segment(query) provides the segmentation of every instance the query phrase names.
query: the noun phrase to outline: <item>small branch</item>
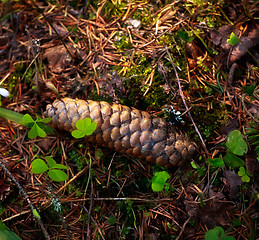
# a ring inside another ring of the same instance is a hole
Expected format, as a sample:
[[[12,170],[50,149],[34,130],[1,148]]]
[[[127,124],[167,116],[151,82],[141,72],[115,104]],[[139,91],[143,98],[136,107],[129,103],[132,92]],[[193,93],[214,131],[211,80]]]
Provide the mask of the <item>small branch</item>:
[[[176,239],[177,240],[179,240],[187,224],[190,220],[192,218],[189,217],[185,222],[182,227],[180,232]]]
[[[177,79],[180,95],[184,104],[188,114],[198,135],[201,141],[203,147],[207,156],[209,156],[208,151],[205,144],[203,139],[193,119],[190,112],[188,111],[189,109],[189,107],[188,107],[183,94],[181,86],[179,77],[177,71],[173,62],[170,54],[167,47],[165,45],[165,49],[169,57],[170,61],[172,65]]]
[[[32,214],[34,210],[36,210],[33,206],[30,200],[28,195],[25,191],[20,184],[12,174],[5,166],[3,162],[3,158],[2,160],[1,158],[0,165],[6,173],[16,185],[17,186],[19,190],[23,195],[27,201],[31,209]],[[35,217],[36,220],[40,226],[43,233],[45,237],[45,239],[50,240],[50,237],[45,228],[41,220]]]
[[[89,212],[88,211],[84,205],[78,205],[81,206],[83,208],[88,215],[96,226],[97,229],[103,240],[105,240],[105,239],[102,232],[97,223],[91,215],[89,215]]]

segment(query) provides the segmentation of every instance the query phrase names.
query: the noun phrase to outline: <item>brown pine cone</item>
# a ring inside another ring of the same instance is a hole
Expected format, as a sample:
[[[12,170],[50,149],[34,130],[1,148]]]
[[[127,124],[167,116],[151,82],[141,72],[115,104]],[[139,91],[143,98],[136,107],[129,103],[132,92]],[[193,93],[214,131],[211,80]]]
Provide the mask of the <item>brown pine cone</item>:
[[[55,100],[53,104],[47,106],[45,116],[52,118],[52,126],[61,129],[72,132],[76,127],[76,122],[80,119],[91,118],[91,120],[97,122],[97,127],[95,131],[92,135],[87,137],[88,141],[107,147],[118,152],[144,159],[149,162],[155,162],[163,166],[169,167],[181,165],[185,160],[190,159],[191,155],[195,152],[195,144],[189,141],[183,134],[172,129],[169,124],[160,118],[151,116],[149,113],[118,104],[112,104],[102,101],[101,102],[89,100],[85,101],[68,98],[64,98],[60,100]]]

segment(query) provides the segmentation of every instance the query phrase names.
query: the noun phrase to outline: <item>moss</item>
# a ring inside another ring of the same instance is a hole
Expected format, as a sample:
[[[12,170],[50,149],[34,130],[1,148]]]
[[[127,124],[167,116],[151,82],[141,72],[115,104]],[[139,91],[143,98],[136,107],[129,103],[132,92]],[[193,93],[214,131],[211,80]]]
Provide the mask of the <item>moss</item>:
[[[130,49],[132,47],[132,43],[131,45],[130,40],[128,36],[127,36],[122,32],[118,32],[115,37],[115,39],[114,44],[116,48],[120,51],[127,49]]]
[[[107,19],[111,19],[111,18],[115,17],[119,18],[125,15],[127,8],[127,4],[126,2],[114,1],[114,3],[111,1],[106,1],[105,5],[103,7],[104,14]]]
[[[153,59],[139,54],[135,60],[135,65],[131,66],[132,67],[126,69],[126,75],[120,77],[125,80],[123,80],[123,87],[125,90],[125,95],[119,97],[121,103],[129,106],[133,106],[142,110],[146,110],[147,107],[151,107],[154,109],[160,109],[168,101],[169,97],[164,91],[162,87],[165,83],[161,77],[157,69],[153,69]],[[147,78],[151,75],[153,75],[153,78],[151,86],[149,86],[149,81],[146,83]]]
[[[105,102],[111,103],[113,102],[113,98],[108,96],[109,95],[106,95],[98,94],[97,90],[95,87],[92,92],[89,94],[89,98],[87,98],[95,101],[107,101]]]
[[[7,86],[8,90],[10,94],[9,97],[11,97],[15,95],[16,93],[16,89],[20,82],[20,80],[23,75],[23,74],[25,71],[26,70],[24,65],[21,63],[22,64],[17,64],[15,68],[15,71],[9,76]]]
[[[192,112],[192,116],[199,130],[204,138],[204,139],[208,141],[213,139],[216,135],[215,131],[216,132],[224,125],[229,121],[228,113],[226,108],[225,107],[215,106],[213,110],[208,111],[207,108],[201,107],[193,107]],[[189,133],[191,134],[193,139],[197,141],[199,140],[197,135],[194,129],[191,129]],[[216,105],[212,101],[211,105]]]

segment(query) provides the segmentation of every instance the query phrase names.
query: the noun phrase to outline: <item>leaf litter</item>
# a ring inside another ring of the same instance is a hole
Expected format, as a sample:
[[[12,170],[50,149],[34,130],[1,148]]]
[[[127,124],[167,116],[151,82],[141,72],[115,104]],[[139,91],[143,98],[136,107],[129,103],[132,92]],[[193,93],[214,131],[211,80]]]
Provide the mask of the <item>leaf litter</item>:
[[[175,78],[164,49],[164,45],[168,46],[178,70],[182,70],[180,78],[186,100],[190,103],[192,113],[201,109],[213,114],[218,105],[225,105],[227,109],[228,119],[210,133],[206,125],[203,132],[207,137],[205,142],[212,156],[226,153],[225,147],[220,145],[232,130],[245,128],[252,119],[240,102],[244,91],[242,87],[258,83],[258,64],[246,51],[250,51],[256,58],[258,54],[258,24],[253,22],[257,15],[258,4],[249,5],[250,12],[246,16],[243,12],[244,7],[239,1],[228,6],[221,6],[219,2],[215,6],[190,4],[185,6],[185,1],[167,4],[139,2],[124,2],[117,6],[111,1],[104,1],[97,4],[92,3],[84,7],[85,13],[77,6],[57,6],[49,2],[18,2],[11,4],[1,3],[2,17],[12,14],[13,18],[3,18],[0,41],[0,66],[1,84],[11,89],[12,98],[1,100],[2,106],[24,113],[41,114],[48,103],[55,99],[55,91],[64,96],[102,100],[132,102],[131,107],[141,107],[155,114],[162,110],[151,104],[140,104],[150,95],[155,98],[154,84],[163,79],[158,85],[166,95],[166,99],[180,110],[184,109],[179,94]],[[248,239],[254,237],[253,233],[256,219],[256,203],[255,198],[258,194],[258,162],[253,151],[245,156],[246,167],[254,176],[249,184],[244,184],[234,170],[225,168],[209,171],[205,162],[198,160],[199,156],[205,156],[204,150],[200,148],[195,160],[197,167],[196,171],[187,163],[183,168],[174,170],[170,182],[171,189],[156,193],[152,192],[150,185],[156,168],[138,160],[116,155],[103,149],[103,156],[95,160],[96,152],[100,150],[83,142],[72,141],[65,133],[57,132],[57,136],[49,136],[43,139],[28,140],[25,128],[1,119],[0,124],[1,141],[1,159],[28,193],[32,202],[38,209],[47,230],[51,235],[51,239],[82,239],[87,236],[99,239],[166,239],[171,236],[180,239],[197,239],[204,235],[207,230],[219,225],[226,229],[232,226],[232,236]],[[33,224],[28,204],[2,170],[1,179],[3,184],[0,193],[3,199],[3,213],[0,218],[24,239],[41,238],[41,228]],[[40,155],[52,155],[60,163],[70,164],[70,185],[48,184],[44,175],[38,176],[32,175],[29,170],[32,160]],[[254,97],[256,86],[251,95],[244,97],[244,103],[250,113],[256,115],[259,104],[258,99]],[[63,216],[52,210],[49,197],[55,191],[63,208]],[[234,47],[226,42],[232,32],[241,39]],[[138,80],[138,88],[132,101],[129,100],[135,85]],[[195,122],[200,123],[203,114],[194,115]],[[39,92],[34,89],[36,75],[38,76]],[[227,84],[226,78],[228,74],[233,75],[231,84]],[[207,49],[217,50],[220,54],[212,55]],[[222,16],[212,26],[208,27],[212,20]],[[39,40],[38,53],[33,40]],[[182,39],[177,38],[179,30],[184,34]],[[235,25],[229,25],[228,16],[231,21],[235,21]],[[206,120],[207,126],[215,123]],[[138,71],[134,70],[140,66],[144,68]],[[239,222],[235,227],[233,222]],[[82,11],[85,17],[81,18]],[[222,125],[224,130],[220,132]]]

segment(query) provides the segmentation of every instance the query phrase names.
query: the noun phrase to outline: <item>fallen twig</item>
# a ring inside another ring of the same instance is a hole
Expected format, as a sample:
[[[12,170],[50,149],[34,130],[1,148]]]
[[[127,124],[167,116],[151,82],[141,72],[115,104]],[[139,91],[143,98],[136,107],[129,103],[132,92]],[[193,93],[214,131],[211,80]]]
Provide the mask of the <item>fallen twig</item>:
[[[175,72],[176,77],[177,79],[180,95],[187,111],[188,115],[190,118],[197,133],[201,141],[203,147],[207,156],[209,155],[209,154],[203,139],[191,115],[190,111],[188,111],[189,109],[189,107],[188,107],[183,94],[181,86],[179,77],[177,71],[173,62],[170,54],[167,47],[165,45],[165,49],[169,57],[171,63]]]
[[[2,168],[11,179],[16,185],[27,201],[31,209],[31,212],[36,211],[36,210],[33,206],[30,200],[28,195],[25,191],[20,184],[12,174],[5,166],[3,162],[3,159],[0,160],[0,165]],[[50,240],[50,237],[41,220],[41,219],[35,217],[36,221],[38,222],[45,237],[45,239]]]

